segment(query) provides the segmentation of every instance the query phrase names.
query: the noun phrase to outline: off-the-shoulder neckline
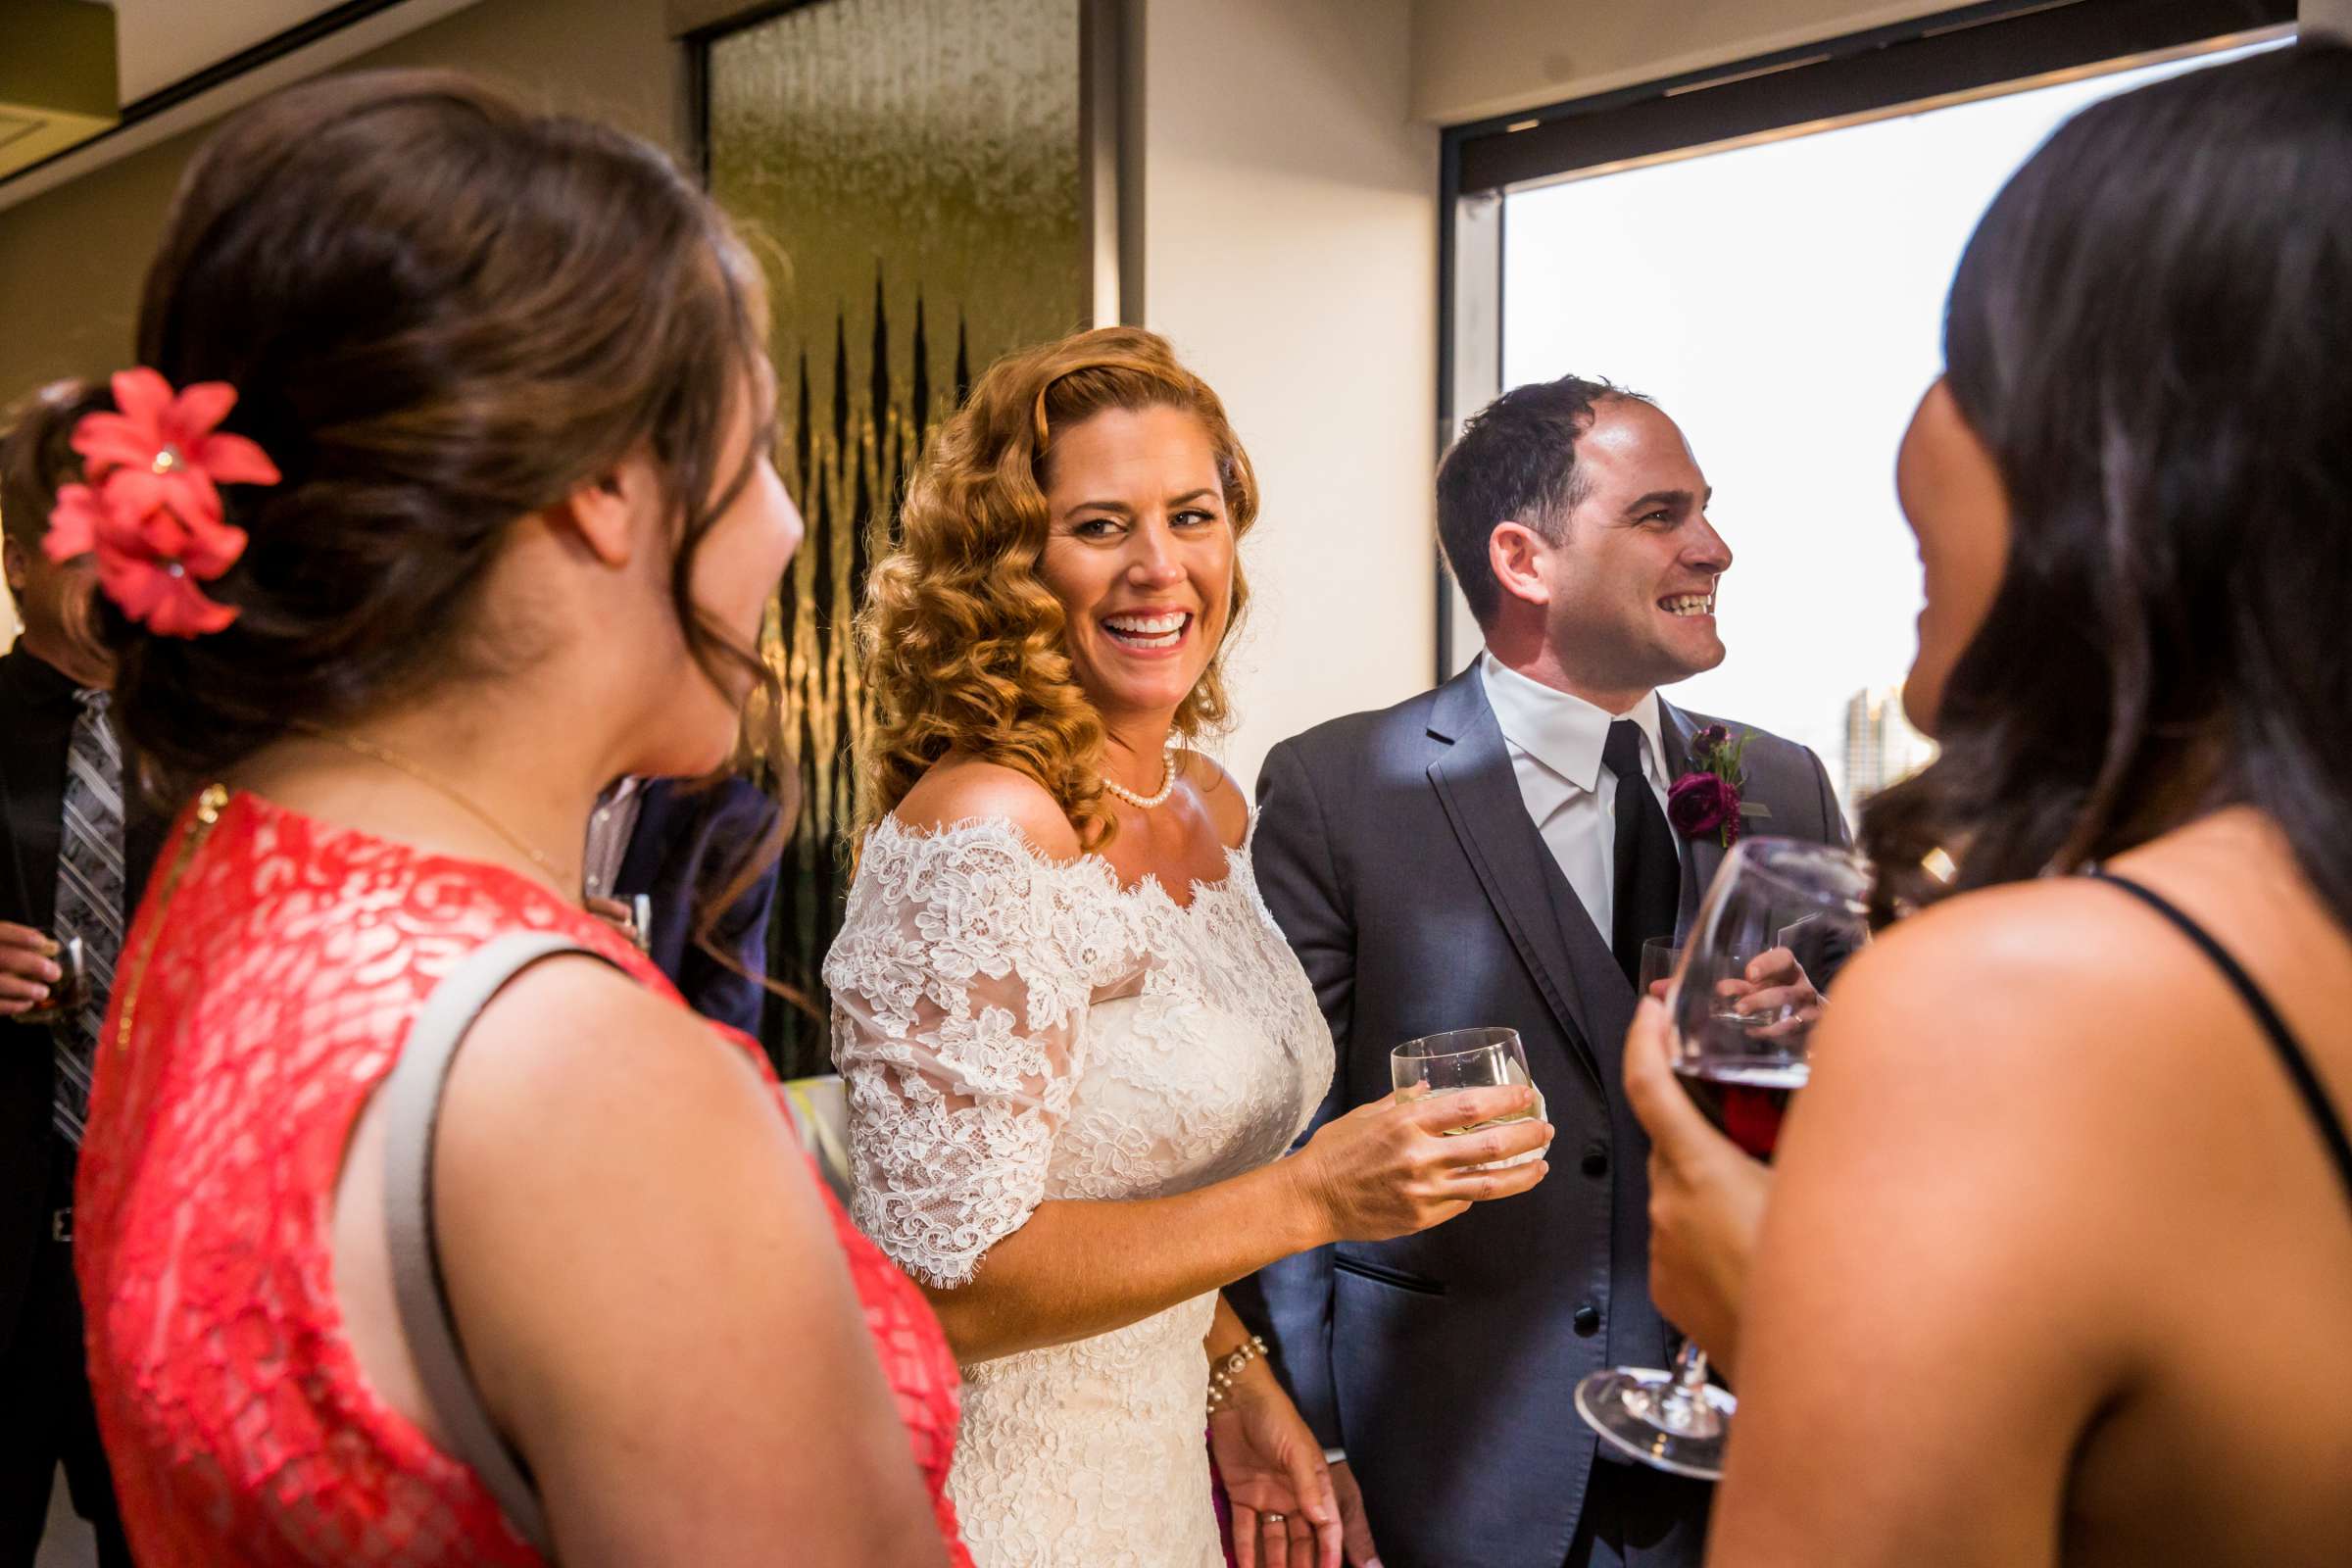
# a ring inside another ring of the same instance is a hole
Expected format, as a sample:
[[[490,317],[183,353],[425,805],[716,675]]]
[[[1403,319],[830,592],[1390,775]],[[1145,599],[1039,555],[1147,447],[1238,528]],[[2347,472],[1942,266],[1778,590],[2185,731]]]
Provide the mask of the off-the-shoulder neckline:
[[[1256,816],[1252,813],[1250,834],[1241,846],[1220,846],[1226,858],[1226,875],[1216,880],[1190,879],[1185,902],[1179,903],[1154,873],[1147,872],[1135,883],[1122,882],[1115,867],[1096,852],[1086,851],[1068,859],[1048,853],[1016,822],[1002,813],[979,814],[919,828],[903,823],[894,813],[887,813],[874,825],[874,836],[887,832],[908,842],[937,842],[965,837],[993,837],[1008,839],[1033,862],[1053,872],[1076,874],[1099,881],[1112,897],[1155,898],[1182,912],[1198,906],[1203,897],[1238,890],[1237,875],[1249,865]]]

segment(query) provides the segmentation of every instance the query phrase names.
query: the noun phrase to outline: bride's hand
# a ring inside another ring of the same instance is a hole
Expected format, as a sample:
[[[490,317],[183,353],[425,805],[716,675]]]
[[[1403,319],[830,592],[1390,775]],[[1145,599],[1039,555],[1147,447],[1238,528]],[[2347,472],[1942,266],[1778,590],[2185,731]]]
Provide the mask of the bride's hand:
[[[1526,1192],[1544,1178],[1548,1165],[1540,1158],[1506,1169],[1496,1163],[1546,1148],[1554,1131],[1548,1123],[1532,1117],[1447,1137],[1447,1131],[1531,1111],[1537,1102],[1533,1089],[1521,1086],[1483,1088],[1443,1095],[1393,1096],[1366,1103],[1325,1124],[1284,1166],[1298,1179],[1306,1200],[1319,1209],[1323,1231],[1333,1240],[1381,1241],[1415,1233],[1456,1216],[1474,1202]]]
[[[1231,1506],[1234,1552],[1239,1568],[1342,1568],[1343,1528],[1331,1478],[1321,1446],[1263,1359],[1259,1357],[1236,1381],[1226,1405],[1208,1418],[1210,1446]]]

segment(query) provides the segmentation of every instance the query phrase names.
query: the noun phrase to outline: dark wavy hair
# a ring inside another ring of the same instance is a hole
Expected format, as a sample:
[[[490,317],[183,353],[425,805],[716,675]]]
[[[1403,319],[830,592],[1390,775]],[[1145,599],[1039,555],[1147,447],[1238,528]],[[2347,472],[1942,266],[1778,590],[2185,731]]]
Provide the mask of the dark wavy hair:
[[[1936,719],[1943,752],[1924,772],[1873,800],[1864,816],[1864,843],[1881,866],[1880,913],[2116,855],[2221,806],[2249,805],[2279,824],[2303,872],[2341,923],[2352,927],[2352,658],[2347,658],[2345,593],[2352,584],[2352,46],[2316,41],[2171,78],[2089,107],[2057,131],[1999,193],[1966,249],[1950,296],[1945,328],[1946,381],[1964,418],[1991,452],[2013,511],[2013,540],[1993,607],[1953,669]],[[1956,867],[1946,882],[1920,867],[1940,847]]]
[[[656,148],[607,126],[533,113],[463,74],[400,71],[327,77],[270,97],[234,117],[197,153],[176,193],[143,292],[137,357],[175,385],[225,380],[240,394],[224,427],[261,442],[283,473],[280,485],[225,489],[226,518],[251,536],[242,559],[207,592],[242,612],[227,630],[191,639],[154,636],[103,604],[98,624],[118,660],[117,711],[169,794],[222,770],[297,726],[337,728],[421,688],[530,660],[529,630],[482,625],[479,592],[514,519],[552,505],[610,462],[650,447],[679,521],[670,594],[690,651],[710,679],[773,677],[695,604],[688,589],[698,546],[753,471],[719,472],[721,442],[747,392],[764,398],[765,297],[758,270],[713,204]]]
[[[902,542],[874,565],[856,631],[874,707],[872,728],[860,745],[858,841],[902,801],[931,764],[957,749],[1024,773],[1050,791],[1090,848],[1106,844],[1116,828],[1101,779],[1105,727],[1073,675],[1065,642],[1066,612],[1036,571],[1049,532],[1046,474],[1056,435],[1103,411],[1170,408],[1199,418],[1214,452],[1225,507],[1237,540],[1248,533],[1259,510],[1254,472],[1215,392],[1180,363],[1164,339],[1137,327],[1106,327],[1084,332],[1000,360],[983,374],[961,410],[934,433],[912,477],[902,515]],[[1238,558],[1226,636],[1174,717],[1174,733],[1190,740],[1230,719],[1222,663],[1250,600]]]

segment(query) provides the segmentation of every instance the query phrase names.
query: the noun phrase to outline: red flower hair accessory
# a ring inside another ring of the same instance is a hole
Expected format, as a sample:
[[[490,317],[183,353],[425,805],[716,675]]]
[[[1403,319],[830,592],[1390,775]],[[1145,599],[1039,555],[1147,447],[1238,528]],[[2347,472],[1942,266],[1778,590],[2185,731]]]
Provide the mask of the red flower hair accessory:
[[[197,383],[177,393],[158,371],[137,368],[115,374],[110,380],[118,412],[85,415],[71,439],[90,483],[62,486],[44,543],[45,554],[58,563],[95,552],[100,585],[128,617],[162,636],[191,637],[223,629],[240,612],[210,599],[196,584],[220,577],[242,556],[246,532],[225,523],[219,484],[271,485],[281,473],[257,443],[217,428],[238,400],[234,388],[223,382]]]

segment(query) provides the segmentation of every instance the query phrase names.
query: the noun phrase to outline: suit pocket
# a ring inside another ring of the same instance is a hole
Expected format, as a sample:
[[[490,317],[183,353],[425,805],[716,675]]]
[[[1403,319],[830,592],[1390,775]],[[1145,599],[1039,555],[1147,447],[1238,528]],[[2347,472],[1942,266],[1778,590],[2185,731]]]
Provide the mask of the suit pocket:
[[[1371,1282],[1413,1294],[1441,1298],[1446,1295],[1446,1287],[1441,1282],[1335,1251],[1332,1263],[1336,1272],[1350,1274]]]

